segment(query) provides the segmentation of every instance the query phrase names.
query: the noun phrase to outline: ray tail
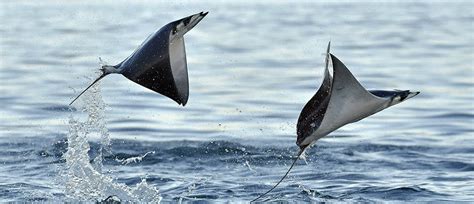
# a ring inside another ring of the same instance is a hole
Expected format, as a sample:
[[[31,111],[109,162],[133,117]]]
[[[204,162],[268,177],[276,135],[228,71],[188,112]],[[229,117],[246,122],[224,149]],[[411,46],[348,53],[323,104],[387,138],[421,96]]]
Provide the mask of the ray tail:
[[[101,79],[107,75],[108,74],[104,73],[100,76],[94,81],[84,90],[68,105],[71,105],[84,93],[91,87]]]
[[[249,202],[251,203],[256,201],[263,197],[269,193],[277,187],[287,176],[290,172],[291,170],[294,166],[299,158],[302,154],[306,148],[307,147],[305,147],[300,150],[300,151],[297,155],[297,156],[293,161],[293,162],[288,170],[280,180],[270,189],[256,198]]]

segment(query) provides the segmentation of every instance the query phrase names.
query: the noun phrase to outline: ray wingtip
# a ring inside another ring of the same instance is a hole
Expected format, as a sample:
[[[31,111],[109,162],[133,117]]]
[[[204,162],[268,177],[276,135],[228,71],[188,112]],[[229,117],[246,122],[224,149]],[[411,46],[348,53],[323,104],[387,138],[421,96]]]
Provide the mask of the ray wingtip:
[[[330,53],[331,41],[330,39],[328,42],[326,53],[327,54],[329,54]]]
[[[184,107],[186,106],[188,100],[186,99],[183,100],[183,99],[176,101],[178,104]]]
[[[410,91],[409,94],[409,98],[419,95],[421,92],[419,91]]]

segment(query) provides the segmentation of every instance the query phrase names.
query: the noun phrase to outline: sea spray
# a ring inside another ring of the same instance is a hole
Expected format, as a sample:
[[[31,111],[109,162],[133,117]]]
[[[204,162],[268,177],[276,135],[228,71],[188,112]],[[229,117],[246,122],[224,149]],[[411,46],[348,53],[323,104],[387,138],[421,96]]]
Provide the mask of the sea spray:
[[[127,165],[131,163],[137,163],[142,161],[144,157],[145,158],[148,154],[155,154],[155,151],[151,151],[149,152],[148,152],[141,156],[132,157],[124,159],[120,159],[116,158],[115,161],[120,163],[124,165]]]
[[[104,117],[105,104],[102,99],[99,84],[98,83],[85,93],[83,98],[84,102],[81,108],[84,118],[70,116],[69,121],[69,131],[67,135],[68,144],[67,151],[63,156],[66,162],[65,167],[62,171],[61,174],[65,187],[65,193],[67,197],[73,200],[86,201],[101,201],[110,196],[117,196],[121,201],[136,202],[151,202],[155,203],[160,202],[161,198],[157,189],[147,184],[145,178],[133,188],[126,185],[115,182],[113,178],[102,172],[103,166],[103,158],[104,154],[111,154],[110,143],[110,138]],[[91,164],[91,159],[89,155],[90,148],[88,140],[88,136],[93,136],[100,135],[100,145],[98,153]]]

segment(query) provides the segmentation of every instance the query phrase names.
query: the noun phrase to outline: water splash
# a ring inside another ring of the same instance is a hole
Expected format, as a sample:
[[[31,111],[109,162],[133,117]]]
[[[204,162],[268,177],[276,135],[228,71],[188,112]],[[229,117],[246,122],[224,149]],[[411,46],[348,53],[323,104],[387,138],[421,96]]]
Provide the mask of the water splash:
[[[100,81],[82,96],[83,104],[81,108],[83,115],[76,117],[71,116],[69,119],[68,146],[67,151],[63,156],[66,162],[65,168],[61,172],[61,176],[65,186],[65,193],[67,197],[73,200],[86,201],[101,201],[110,196],[114,196],[118,198],[122,201],[133,202],[151,202],[156,203],[161,201],[161,197],[158,190],[152,186],[148,185],[145,179],[144,179],[134,187],[130,187],[124,184],[118,183],[110,176],[102,172],[103,166],[102,162],[104,154],[111,154],[110,143],[110,138],[104,117],[105,104],[102,99],[100,89]],[[89,154],[90,146],[87,138],[94,136],[100,136],[100,144],[98,155],[91,161]]]
[[[251,166],[248,160],[247,159],[244,163],[245,166],[249,168],[248,169],[252,172],[256,172]]]
[[[155,151],[151,151],[149,152],[148,152],[141,156],[132,157],[125,159],[114,159],[118,162],[124,165],[126,165],[132,163],[137,163],[142,161],[144,157],[145,158],[148,154],[155,154]]]

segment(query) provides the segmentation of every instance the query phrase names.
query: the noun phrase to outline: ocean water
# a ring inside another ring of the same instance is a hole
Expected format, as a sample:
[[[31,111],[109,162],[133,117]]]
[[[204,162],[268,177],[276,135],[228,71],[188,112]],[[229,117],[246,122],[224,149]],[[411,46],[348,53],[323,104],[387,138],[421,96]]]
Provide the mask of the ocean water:
[[[404,2],[332,3],[253,1],[233,2],[104,1],[86,1],[0,1],[0,202],[48,201],[101,201],[113,195],[117,200],[135,202],[215,202],[246,203],[267,190],[284,174],[298,150],[296,143],[296,122],[302,108],[316,91],[322,81],[324,53],[328,40],[332,41],[332,52],[342,60],[365,87],[381,89],[406,89],[422,91],[416,97],[356,123],[345,126],[317,142],[297,164],[286,180],[261,201],[300,202],[387,202],[474,201],[474,15],[472,2]],[[71,107],[67,104],[98,75],[99,57],[111,64],[118,63],[129,55],[149,34],[169,22],[202,11],[210,11],[206,18],[185,36],[190,82],[190,97],[187,106],[183,107],[118,75],[109,75]]]

